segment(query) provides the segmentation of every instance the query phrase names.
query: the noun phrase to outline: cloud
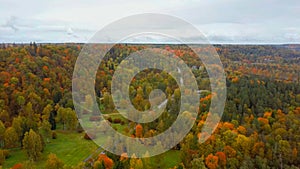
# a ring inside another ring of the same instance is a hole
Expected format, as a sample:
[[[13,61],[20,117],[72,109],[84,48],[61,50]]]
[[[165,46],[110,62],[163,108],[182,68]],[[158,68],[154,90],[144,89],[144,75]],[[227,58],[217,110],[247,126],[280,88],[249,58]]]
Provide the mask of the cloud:
[[[18,28],[16,26],[16,17],[12,16],[6,21],[6,23],[2,25],[2,27],[6,27],[10,28],[15,31],[18,31]]]
[[[300,32],[300,1],[290,0],[283,1],[277,0],[272,1],[266,0],[254,0],[250,1],[232,0],[199,1],[193,0],[168,0],[164,1],[158,0],[147,1],[135,0],[128,1],[116,0],[105,0],[101,1],[95,0],[89,0],[80,2],[69,0],[35,1],[37,0],[20,1],[16,0],[2,0],[0,8],[0,41],[7,42],[28,42],[32,41],[47,42],[64,42],[68,41],[81,42],[86,42],[98,30],[110,23],[125,16],[147,12],[169,14],[186,20],[195,26],[206,35],[209,40],[214,43],[275,43],[300,42],[299,36]]]

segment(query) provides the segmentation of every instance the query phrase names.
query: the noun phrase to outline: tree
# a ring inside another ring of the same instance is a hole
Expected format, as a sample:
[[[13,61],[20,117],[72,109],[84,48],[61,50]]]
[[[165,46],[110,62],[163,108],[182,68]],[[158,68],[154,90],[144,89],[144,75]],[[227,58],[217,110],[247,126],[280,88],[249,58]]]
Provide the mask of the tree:
[[[45,138],[47,139],[47,143],[48,141],[48,140],[51,136],[51,132],[52,134],[51,129],[51,123],[50,125],[49,121],[45,121],[45,120],[41,122],[40,131],[40,132],[44,137]]]
[[[203,161],[204,161],[204,158],[202,157],[200,158],[195,158],[191,161],[192,169],[206,169],[206,167]]]
[[[30,102],[28,102],[24,108],[24,114],[25,116],[21,118],[26,118],[24,119],[23,120],[23,134],[31,129],[33,129],[35,131],[39,130],[38,129],[38,122],[40,121],[39,116],[40,116],[39,114],[35,114],[34,110],[33,109],[32,103]],[[41,101],[37,101],[36,105],[37,104],[41,104]]]
[[[292,152],[290,144],[287,140],[280,140],[279,143],[279,153],[280,153],[279,155],[280,161],[282,157],[282,161],[283,159],[286,163],[292,160],[291,157],[292,157],[291,154]]]
[[[68,112],[67,110],[67,121],[66,123],[67,129],[72,130],[76,129],[77,125],[78,125],[78,121],[77,116],[75,112],[75,111],[70,108],[67,108]]]
[[[61,107],[58,109],[57,120],[57,121],[62,123],[63,125],[63,129],[65,129],[65,127],[68,129],[72,130],[76,128],[77,124],[78,124],[77,119],[76,113],[70,108],[65,108]]]
[[[25,133],[25,135],[23,141],[23,148],[25,151],[29,159],[36,161],[41,155],[42,153],[43,147],[41,139],[41,136],[36,133],[31,129],[30,130],[30,131]]]
[[[143,128],[141,124],[138,124],[137,126],[136,124],[136,128],[135,131],[136,129],[135,133],[136,137],[141,138],[143,134]]]
[[[18,146],[19,140],[18,142],[19,138],[14,128],[12,127],[8,127],[10,128],[7,128],[4,134],[4,144],[6,148],[13,148]]]
[[[42,118],[43,120],[47,120],[48,121],[50,117],[50,113],[53,111],[53,107],[49,104],[47,104],[46,108],[45,106],[42,112]]]
[[[218,156],[219,160],[219,162],[220,166],[225,167],[226,165],[227,160],[226,162],[226,156],[224,152],[218,152],[214,155]]]
[[[295,161],[297,160],[297,157],[298,153],[297,148],[293,148],[292,153],[292,160]]]
[[[46,162],[46,168],[49,169],[63,169],[64,167],[64,163],[54,154],[52,153],[48,155],[48,158]]]
[[[151,165],[150,159],[150,155],[148,151],[147,150],[142,159],[143,163],[144,169],[149,169],[153,168]]]
[[[2,149],[1,151],[0,149],[0,166],[2,166],[5,160],[5,156]]]
[[[103,105],[105,109],[106,112],[112,111],[114,108],[113,99],[112,101],[112,96],[107,92],[106,91],[103,95]]]
[[[206,157],[205,162],[205,163],[209,169],[216,169],[218,166],[218,157],[211,154],[210,154]]]
[[[114,164],[112,159],[111,159],[106,155],[102,153],[98,156],[98,161],[103,162],[104,165],[106,169],[112,169]]]
[[[13,119],[12,126],[15,130],[15,133],[16,131],[18,137],[18,141],[22,142],[22,138],[24,134],[24,128],[23,128],[24,126],[25,118],[21,116],[17,116],[19,117],[14,117]]]
[[[94,106],[93,100],[91,95],[86,95],[85,98],[85,102],[86,108],[92,111],[93,109],[93,104]]]
[[[133,154],[130,160],[130,168],[137,169],[141,169],[145,168],[143,167],[143,163],[141,159],[137,158],[136,158],[135,154]]]
[[[242,151],[245,155],[249,155],[251,147],[252,147],[251,142],[251,140],[247,137],[241,134],[240,133],[236,139],[236,145],[240,151],[241,153]]]
[[[103,161],[95,161],[93,167],[93,169],[106,169]]]
[[[4,134],[6,129],[4,125],[0,119],[0,147],[2,148],[4,145]]]
[[[34,162],[30,160],[27,161],[23,163],[22,162],[22,167],[19,169],[36,169],[37,168]]]
[[[24,106],[25,102],[26,102],[24,97],[20,95],[20,96],[17,97],[17,104],[22,108]]]
[[[0,111],[0,120],[4,122],[8,122],[10,119],[9,113],[5,110],[1,110],[3,111]]]

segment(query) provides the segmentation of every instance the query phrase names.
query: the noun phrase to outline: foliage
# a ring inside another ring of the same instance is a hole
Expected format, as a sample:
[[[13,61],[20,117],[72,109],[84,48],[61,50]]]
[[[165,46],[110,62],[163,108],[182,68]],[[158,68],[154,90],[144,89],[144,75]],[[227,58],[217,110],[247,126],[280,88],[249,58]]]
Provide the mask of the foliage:
[[[46,164],[46,168],[49,169],[62,169],[64,168],[64,164],[59,158],[58,159],[56,155],[51,153],[52,154],[49,154]]]
[[[29,160],[33,160],[36,161],[41,155],[43,150],[43,146],[42,142],[41,137],[40,135],[36,133],[31,129],[29,132],[26,132],[23,141],[23,148],[25,151],[29,159]]]
[[[183,45],[149,45],[151,47],[163,49],[174,54],[185,62],[191,69],[198,84],[198,89],[204,91],[199,99],[200,104],[195,125],[183,141],[174,148],[181,151],[182,159],[182,164],[173,164],[182,167],[191,168],[286,168],[300,165],[299,141],[300,115],[300,56],[299,45],[215,45],[216,50],[220,56],[226,72],[227,99],[223,117],[212,136],[205,143],[199,144],[198,139],[208,133],[202,133],[201,130],[209,113],[209,106],[214,95],[210,92],[210,83],[204,65],[191,49]],[[43,139],[47,140],[46,150],[48,145],[59,140],[70,131],[79,128],[71,92],[71,79],[75,62],[81,48],[80,44],[34,44],[25,45],[2,45],[0,49],[0,144],[1,148],[13,148],[23,146],[31,159],[36,159],[42,149],[31,145],[35,142],[42,143]],[[167,97],[166,107],[159,118],[151,123],[139,124],[119,117],[115,109],[111,95],[111,83],[115,71],[121,61],[132,53],[149,46],[145,45],[119,44],[110,49],[96,73],[95,84],[96,99],[100,109],[106,114],[105,118],[121,133],[129,136],[142,138],[157,135],[169,128],[177,117],[180,107],[181,91],[175,81],[168,73],[155,70],[145,70],[135,75],[129,87],[129,94],[130,100],[121,100],[120,107],[124,109],[130,102],[140,111],[150,109],[149,95],[153,89],[160,89]],[[136,168],[147,167],[149,163],[139,159],[131,160],[118,158],[112,155],[107,155],[108,163],[101,159],[94,163],[97,167],[114,167],[127,168],[131,165]],[[95,122],[99,120],[99,115],[91,111],[96,108],[90,95],[82,96],[88,109],[79,112],[88,115],[87,119]],[[62,126],[65,133],[54,140],[48,141],[48,137],[56,138],[58,131],[50,131],[56,129],[56,125]],[[154,97],[153,103],[160,103],[165,100]],[[15,164],[15,168],[26,167],[26,163]],[[160,163],[158,159],[155,165],[150,162],[152,167],[156,168]],[[89,139],[89,135],[85,133],[84,138]],[[4,159],[0,152],[0,161]],[[5,161],[4,165],[10,160],[10,158]],[[200,48],[196,50],[210,50]],[[101,132],[105,132],[105,128],[102,128]],[[63,146],[62,150],[68,148]]]

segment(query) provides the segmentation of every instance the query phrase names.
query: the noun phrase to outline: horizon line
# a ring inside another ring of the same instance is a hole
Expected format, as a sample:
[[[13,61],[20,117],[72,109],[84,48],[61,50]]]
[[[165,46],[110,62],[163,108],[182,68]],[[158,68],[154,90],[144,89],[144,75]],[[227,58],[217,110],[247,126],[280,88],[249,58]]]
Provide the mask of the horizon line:
[[[281,42],[283,43],[276,42],[272,43],[262,42],[251,42],[247,43],[243,42],[225,42],[203,43],[181,43],[163,42],[122,42],[118,43],[106,42],[93,43],[85,42],[42,42],[31,41],[27,42],[1,42],[0,44],[13,44],[22,45],[22,44],[26,45],[31,43],[42,44],[121,44],[140,45],[202,45],[200,44],[211,45],[300,45],[300,42]]]

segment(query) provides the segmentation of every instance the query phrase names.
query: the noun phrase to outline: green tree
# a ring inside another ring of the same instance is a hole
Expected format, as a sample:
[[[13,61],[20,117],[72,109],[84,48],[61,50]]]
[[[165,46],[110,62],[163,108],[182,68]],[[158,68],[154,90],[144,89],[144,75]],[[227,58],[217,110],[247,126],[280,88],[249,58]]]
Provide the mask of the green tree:
[[[72,130],[76,128],[77,124],[78,124],[77,119],[76,113],[70,108],[65,108],[61,107],[58,109],[57,120],[57,121],[62,123],[63,125],[63,129],[67,128],[68,129]]]
[[[40,131],[40,133],[44,136],[42,137],[46,138],[47,142],[49,142],[49,138],[51,137],[51,132],[52,134],[51,129],[51,123],[50,125],[49,121],[45,121],[45,120],[41,122]]]
[[[29,159],[36,161],[41,155],[42,153],[43,147],[41,137],[40,135],[36,133],[31,129],[30,130],[30,131],[25,133],[23,141],[23,148],[25,151]]]

